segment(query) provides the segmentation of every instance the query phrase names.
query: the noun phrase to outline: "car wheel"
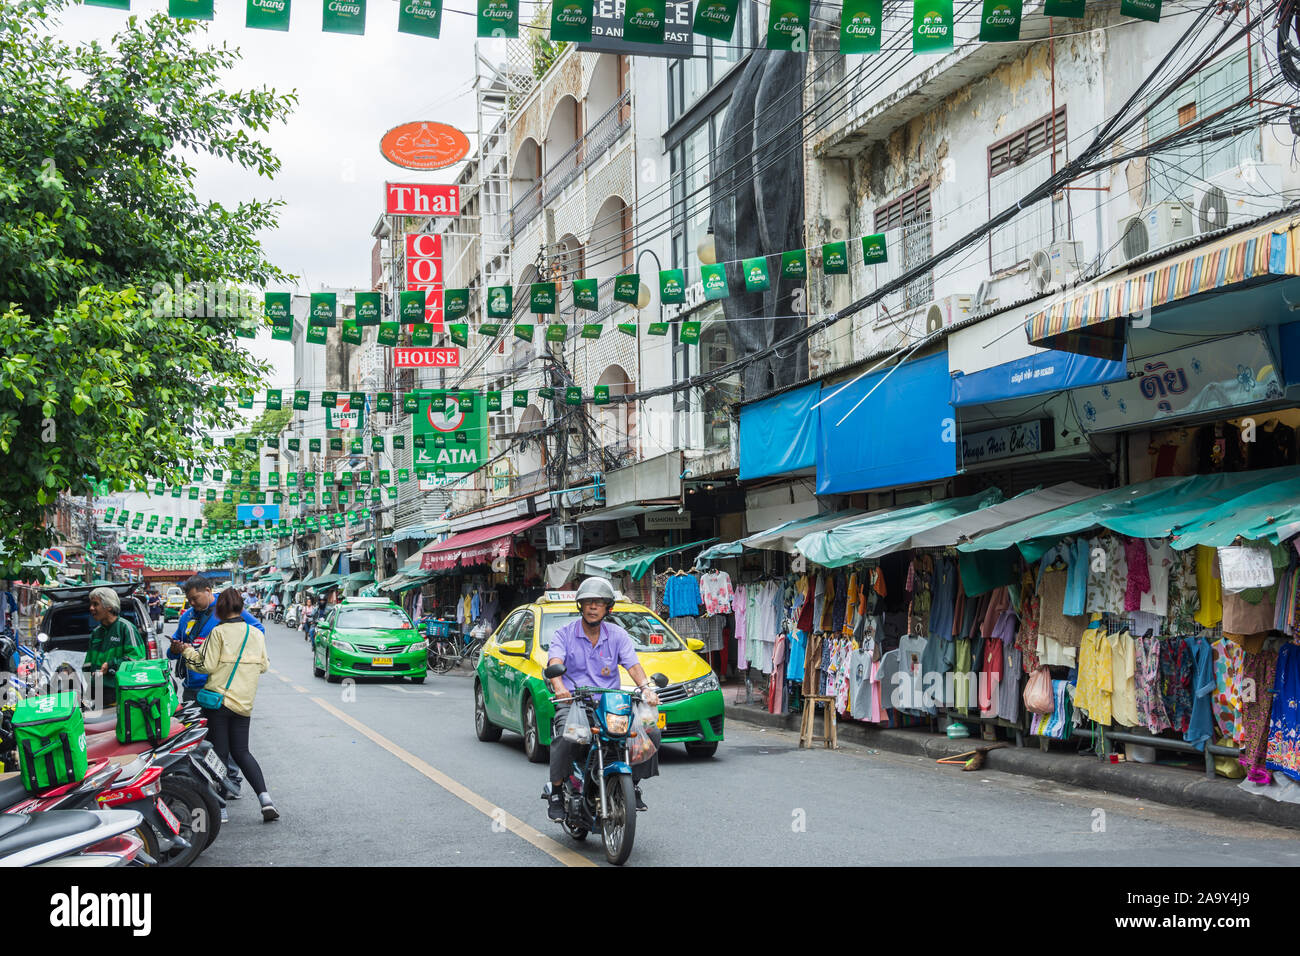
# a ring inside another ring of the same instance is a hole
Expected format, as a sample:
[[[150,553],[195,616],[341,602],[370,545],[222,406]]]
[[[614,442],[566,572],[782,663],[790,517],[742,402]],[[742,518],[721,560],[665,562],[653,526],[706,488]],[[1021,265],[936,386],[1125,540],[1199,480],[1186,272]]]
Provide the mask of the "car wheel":
[[[424,684],[426,679],[427,674],[420,674],[422,675],[411,677],[410,679],[412,683],[417,684]]]
[[[325,669],[316,664],[316,655],[313,649],[313,674],[316,679],[325,676]]]
[[[481,683],[475,681],[475,712],[474,716],[477,739],[484,742],[494,742],[500,740],[502,729],[491,723],[486,712],[484,694]]]
[[[331,652],[327,650],[325,660],[325,674],[327,682],[332,683],[339,683],[341,679],[339,675],[334,674],[331,669]]]
[[[540,744],[540,735],[534,702],[530,696],[525,701],[523,708],[522,723],[525,751],[528,761],[534,763],[542,763],[547,761],[549,748]]]
[[[689,743],[685,744],[688,755],[694,758],[710,758],[714,756],[718,746],[718,742],[707,742]]]

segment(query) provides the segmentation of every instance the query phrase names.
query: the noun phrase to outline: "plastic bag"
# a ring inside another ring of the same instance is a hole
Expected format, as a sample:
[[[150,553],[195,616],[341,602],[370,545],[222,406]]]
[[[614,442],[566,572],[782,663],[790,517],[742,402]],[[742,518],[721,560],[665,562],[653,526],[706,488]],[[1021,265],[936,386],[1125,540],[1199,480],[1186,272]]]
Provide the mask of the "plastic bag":
[[[1023,698],[1026,710],[1032,713],[1047,715],[1052,714],[1054,709],[1054,698],[1051,678],[1048,668],[1041,665],[1030,677],[1027,683],[1023,694]]]
[[[566,739],[579,744],[588,744],[591,740],[591,730],[584,708],[579,702],[575,701],[570,706],[563,730],[562,736]]]
[[[657,748],[647,729],[658,725],[658,708],[639,700],[634,706],[634,714],[628,741],[628,759],[630,764],[635,765],[642,763],[653,757]]]

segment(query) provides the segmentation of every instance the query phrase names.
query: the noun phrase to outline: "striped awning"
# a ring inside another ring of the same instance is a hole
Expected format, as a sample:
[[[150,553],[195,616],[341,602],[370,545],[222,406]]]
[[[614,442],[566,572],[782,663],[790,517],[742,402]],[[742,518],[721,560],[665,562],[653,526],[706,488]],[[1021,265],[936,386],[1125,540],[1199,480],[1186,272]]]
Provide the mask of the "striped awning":
[[[1190,297],[1262,277],[1300,275],[1300,217],[1290,214],[1266,224],[1249,227],[1209,244],[1131,271],[1119,278],[1099,281],[1061,296],[1045,310],[1030,317],[1025,327],[1030,344],[1118,361],[1124,354],[1126,324],[1131,317]]]

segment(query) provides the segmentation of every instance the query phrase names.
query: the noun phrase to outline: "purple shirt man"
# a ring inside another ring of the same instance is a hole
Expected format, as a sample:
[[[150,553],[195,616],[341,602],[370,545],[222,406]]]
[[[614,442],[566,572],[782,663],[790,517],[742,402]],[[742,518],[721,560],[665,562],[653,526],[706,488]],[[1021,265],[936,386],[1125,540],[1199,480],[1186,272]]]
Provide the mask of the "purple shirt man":
[[[594,646],[583,632],[583,623],[580,617],[557,629],[549,645],[548,658],[564,661],[566,672],[561,678],[565,687],[571,692],[575,687],[582,686],[614,689],[620,687],[619,665],[628,670],[639,663],[632,638],[625,629],[607,620],[600,622],[600,638]]]

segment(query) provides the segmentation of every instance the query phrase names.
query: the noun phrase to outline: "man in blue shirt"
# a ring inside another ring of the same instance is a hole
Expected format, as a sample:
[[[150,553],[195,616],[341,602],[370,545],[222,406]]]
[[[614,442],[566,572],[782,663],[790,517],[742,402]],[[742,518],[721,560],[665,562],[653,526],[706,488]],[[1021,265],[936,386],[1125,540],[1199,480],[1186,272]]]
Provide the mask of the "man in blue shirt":
[[[581,746],[563,737],[563,729],[572,701],[571,692],[576,687],[620,688],[619,667],[623,667],[642,691],[643,700],[657,706],[658,698],[636,654],[634,642],[625,629],[606,619],[615,602],[615,594],[609,582],[599,578],[589,578],[580,585],[576,597],[581,617],[555,630],[548,649],[548,665],[563,663],[567,672],[549,682],[555,695],[556,711],[549,757],[551,784],[547,815],[555,821],[565,819],[561,781],[580,755]],[[657,774],[657,750],[661,736],[657,728],[646,728],[656,747],[656,756],[632,767],[634,783]],[[646,810],[638,785],[635,790],[637,810]]]
[[[210,581],[201,575],[194,575],[182,584],[189,605],[179,618],[172,639],[198,647],[211,631],[221,623],[215,612],[215,598]],[[181,664],[185,672],[182,700],[194,701],[198,691],[204,687],[208,679],[207,675],[193,671]],[[228,774],[227,781],[232,791],[232,796],[238,799],[241,783],[238,767],[233,760],[227,760]],[[264,632],[264,625],[246,610],[241,613],[244,621]],[[180,655],[169,650],[167,656],[171,659],[179,659]]]

